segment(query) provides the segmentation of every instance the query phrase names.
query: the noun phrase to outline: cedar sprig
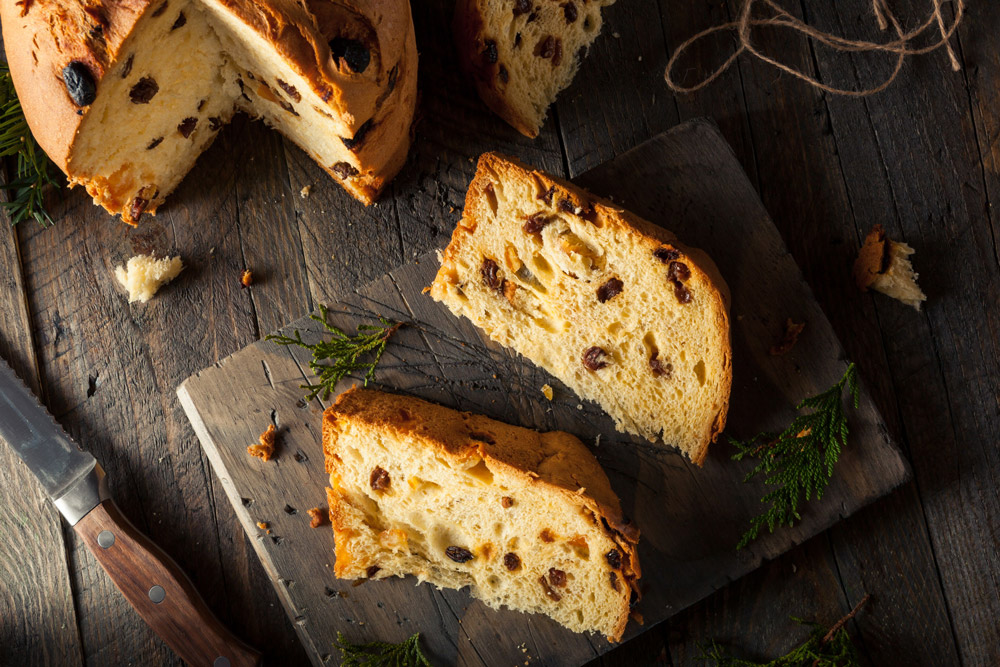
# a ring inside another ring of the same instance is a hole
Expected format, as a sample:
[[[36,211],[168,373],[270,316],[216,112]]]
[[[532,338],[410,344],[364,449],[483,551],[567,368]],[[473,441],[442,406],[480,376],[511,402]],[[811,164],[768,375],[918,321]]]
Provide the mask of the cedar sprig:
[[[46,185],[57,185],[51,174],[49,159],[36,142],[29,128],[15,90],[7,62],[0,62],[0,157],[16,157],[16,171],[14,177],[0,186],[8,195],[8,200],[0,203],[4,208],[8,209],[12,224],[31,218],[44,227],[53,221],[44,206],[44,190]]]
[[[431,664],[422,652],[419,641],[420,635],[416,633],[404,641],[397,644],[379,641],[362,644],[349,643],[339,631],[335,645],[341,652],[342,659],[341,667],[431,667]]]
[[[765,525],[771,533],[779,525],[792,525],[800,519],[799,506],[802,501],[821,498],[833,474],[834,467],[847,440],[848,426],[844,412],[842,394],[846,387],[856,409],[860,400],[856,367],[851,363],[840,381],[821,394],[805,399],[797,406],[797,410],[811,409],[810,413],[798,415],[786,429],[779,434],[760,434],[745,442],[731,441],[739,451],[732,458],[737,461],[747,458],[759,459],[758,464],[743,478],[746,483],[758,475],[762,476],[765,484],[774,488],[762,497],[761,502],[767,507],[760,515],[752,519],[750,528],[741,537],[736,549],[742,549],[758,536]]]
[[[706,645],[700,645],[701,654],[698,658],[703,662],[711,662],[717,667],[856,667],[860,664],[856,651],[846,627],[847,623],[855,616],[871,596],[866,594],[862,600],[846,615],[828,629],[819,623],[805,621],[799,618],[791,617],[796,623],[810,628],[809,637],[786,654],[771,661],[761,662],[735,657],[721,645],[713,640]]]
[[[328,322],[328,309],[321,304],[319,314],[312,314],[311,318],[322,323],[333,338],[310,345],[304,342],[299,331],[295,330],[293,336],[271,334],[264,339],[285,346],[294,345],[310,350],[313,354],[308,366],[318,378],[318,382],[300,386],[309,391],[305,400],[312,400],[321,394],[324,401],[333,393],[338,382],[349,374],[363,372],[363,381],[365,385],[374,378],[376,366],[379,362],[389,339],[402,325],[379,316],[379,325],[362,324],[357,327],[357,333],[352,336]],[[334,363],[322,363],[330,360]]]

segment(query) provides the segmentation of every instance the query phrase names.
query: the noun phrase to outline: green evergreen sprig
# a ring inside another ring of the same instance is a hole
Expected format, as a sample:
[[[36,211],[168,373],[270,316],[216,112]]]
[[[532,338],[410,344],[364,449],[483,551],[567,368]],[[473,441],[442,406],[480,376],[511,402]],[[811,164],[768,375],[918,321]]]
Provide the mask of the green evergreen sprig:
[[[419,641],[420,635],[416,633],[404,641],[397,644],[379,641],[362,644],[349,643],[339,631],[335,645],[341,652],[342,659],[341,667],[431,667],[431,664],[422,652]]]
[[[859,399],[856,366],[851,362],[842,379],[829,389],[818,395],[805,399],[797,406],[797,410],[812,409],[810,413],[798,415],[786,429],[779,434],[760,434],[744,442],[730,440],[739,451],[732,458],[737,461],[747,458],[759,459],[757,465],[743,478],[746,483],[758,475],[762,476],[765,484],[774,488],[763,496],[761,501],[767,508],[751,521],[751,525],[737,545],[738,550],[755,540],[765,525],[771,533],[779,525],[792,525],[800,519],[799,506],[802,501],[821,498],[833,474],[834,467],[847,440],[848,428],[843,408],[843,391],[846,387],[856,409]]]
[[[51,224],[52,220],[44,205],[44,190],[46,185],[57,185],[51,174],[49,159],[36,142],[29,128],[15,90],[7,62],[0,62],[0,157],[16,157],[16,171],[14,177],[0,186],[8,195],[8,201],[0,202],[9,212],[12,225],[32,217],[41,226]]]
[[[319,315],[313,314],[311,318],[322,323],[327,331],[332,334],[333,338],[310,345],[304,342],[299,331],[295,330],[293,336],[271,334],[264,339],[283,346],[295,345],[311,351],[313,356],[309,363],[310,370],[318,377],[318,383],[300,386],[309,391],[305,400],[312,400],[321,394],[325,401],[333,392],[338,382],[351,373],[364,372],[363,381],[365,385],[374,378],[375,368],[379,362],[390,337],[403,325],[379,316],[379,325],[363,324],[358,326],[356,335],[352,336],[328,322],[328,309],[321,305]],[[334,363],[322,363],[330,359]]]
[[[719,643],[713,641],[699,647],[701,651],[699,658],[702,662],[714,662],[716,667],[857,667],[859,663],[857,653],[846,627],[847,622],[854,617],[871,596],[866,594],[862,600],[845,616],[828,629],[820,624],[792,617],[796,623],[810,628],[809,637],[786,654],[771,661],[761,662],[735,657]]]

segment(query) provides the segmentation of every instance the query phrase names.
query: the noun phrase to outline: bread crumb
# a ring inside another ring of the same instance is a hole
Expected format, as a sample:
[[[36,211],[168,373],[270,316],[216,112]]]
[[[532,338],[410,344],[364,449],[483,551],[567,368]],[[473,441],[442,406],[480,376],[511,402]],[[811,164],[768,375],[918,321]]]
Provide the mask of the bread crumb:
[[[545,384],[541,387],[541,391],[545,397],[549,401],[553,400],[554,393],[552,388],[549,384]]]
[[[259,436],[259,444],[250,445],[247,448],[248,453],[252,456],[260,458],[266,462],[272,458],[275,448],[275,439],[276,429],[274,424],[269,424],[268,429]]]
[[[241,285],[241,289],[249,287],[253,282],[253,275],[251,269],[245,269],[242,274],[240,280]]]
[[[769,353],[773,356],[777,356],[785,354],[793,348],[805,327],[805,323],[796,323],[790,317],[786,320],[784,333],[780,341],[770,347]]]
[[[262,530],[267,530],[268,528],[268,523],[266,522],[257,522],[257,527]]]
[[[301,189],[299,194],[301,198],[308,198],[311,192],[312,186],[310,185],[306,185]]]
[[[918,275],[913,269],[909,256],[915,253],[914,249],[904,243],[897,243],[887,237],[881,225],[876,225],[867,236],[855,262],[853,271],[856,284],[863,291],[872,288],[904,303],[919,311],[926,296],[916,283]]]
[[[120,266],[115,268],[115,275],[120,284],[129,292],[129,303],[139,302],[146,303],[153,297],[160,287],[175,278],[180,272],[184,268],[180,257],[158,259],[151,255],[138,255],[129,259],[124,267]]]
[[[315,528],[319,527],[329,522],[329,513],[327,509],[316,507],[311,509],[307,510],[307,514],[311,517],[310,527]]]

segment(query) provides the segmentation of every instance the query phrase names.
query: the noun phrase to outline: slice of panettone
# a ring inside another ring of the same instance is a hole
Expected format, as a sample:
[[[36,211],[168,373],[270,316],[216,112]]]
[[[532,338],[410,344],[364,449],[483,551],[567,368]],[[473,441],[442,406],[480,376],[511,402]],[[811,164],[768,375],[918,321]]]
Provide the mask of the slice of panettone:
[[[616,421],[617,429],[676,446],[699,465],[725,424],[731,384],[731,350],[728,310],[728,290],[713,262],[704,253],[681,244],[674,235],[574,185],[497,154],[482,155],[463,212],[429,293],[457,315],[466,317],[496,341],[519,352],[563,381],[582,398],[595,401]]]
[[[480,97],[486,105],[521,133],[532,138],[538,135],[549,108],[560,92],[570,85],[591,45],[601,32],[602,10],[615,0],[459,0],[455,9],[454,30],[461,66],[471,75]]]
[[[598,632],[615,641],[622,637],[641,572],[636,551],[639,530],[623,520],[618,500],[597,460],[577,438],[564,432],[542,433],[404,396],[356,388],[343,393],[323,416],[324,453],[330,480],[328,498],[336,545],[335,575],[348,579],[379,579],[410,574],[439,587],[464,588],[491,607],[546,614],[572,630]]]

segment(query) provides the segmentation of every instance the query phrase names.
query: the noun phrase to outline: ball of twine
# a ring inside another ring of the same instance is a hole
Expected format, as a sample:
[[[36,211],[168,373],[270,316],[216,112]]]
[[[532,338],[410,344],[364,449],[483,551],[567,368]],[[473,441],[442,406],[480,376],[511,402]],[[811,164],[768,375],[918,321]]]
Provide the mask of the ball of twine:
[[[961,66],[949,41],[964,18],[965,0],[932,0],[932,14],[917,28],[906,32],[888,5],[887,0],[872,0],[874,16],[880,29],[884,31],[891,27],[897,37],[883,43],[849,39],[827,33],[812,27],[780,7],[775,0],[746,0],[737,20],[707,29],[686,40],[674,51],[666,67],[665,78],[667,85],[674,91],[680,93],[693,93],[709,85],[725,72],[744,51],[815,87],[830,93],[860,97],[880,92],[890,86],[899,73],[907,56],[929,53],[943,47],[947,53],[953,70],[959,71]],[[752,31],[759,27],[772,27],[787,28],[841,52],[850,53],[884,53],[894,56],[894,67],[886,79],[878,85],[861,90],[840,88],[826,84],[814,77],[766,55],[753,44]],[[740,42],[735,52],[700,82],[689,86],[682,85],[675,80],[673,71],[681,56],[695,43],[714,34],[735,30]],[[950,1],[954,6],[954,18],[948,23],[942,13],[942,5]],[[914,45],[927,34],[936,34],[937,38],[931,44],[921,47]],[[754,15],[758,7],[763,11],[761,16]]]

